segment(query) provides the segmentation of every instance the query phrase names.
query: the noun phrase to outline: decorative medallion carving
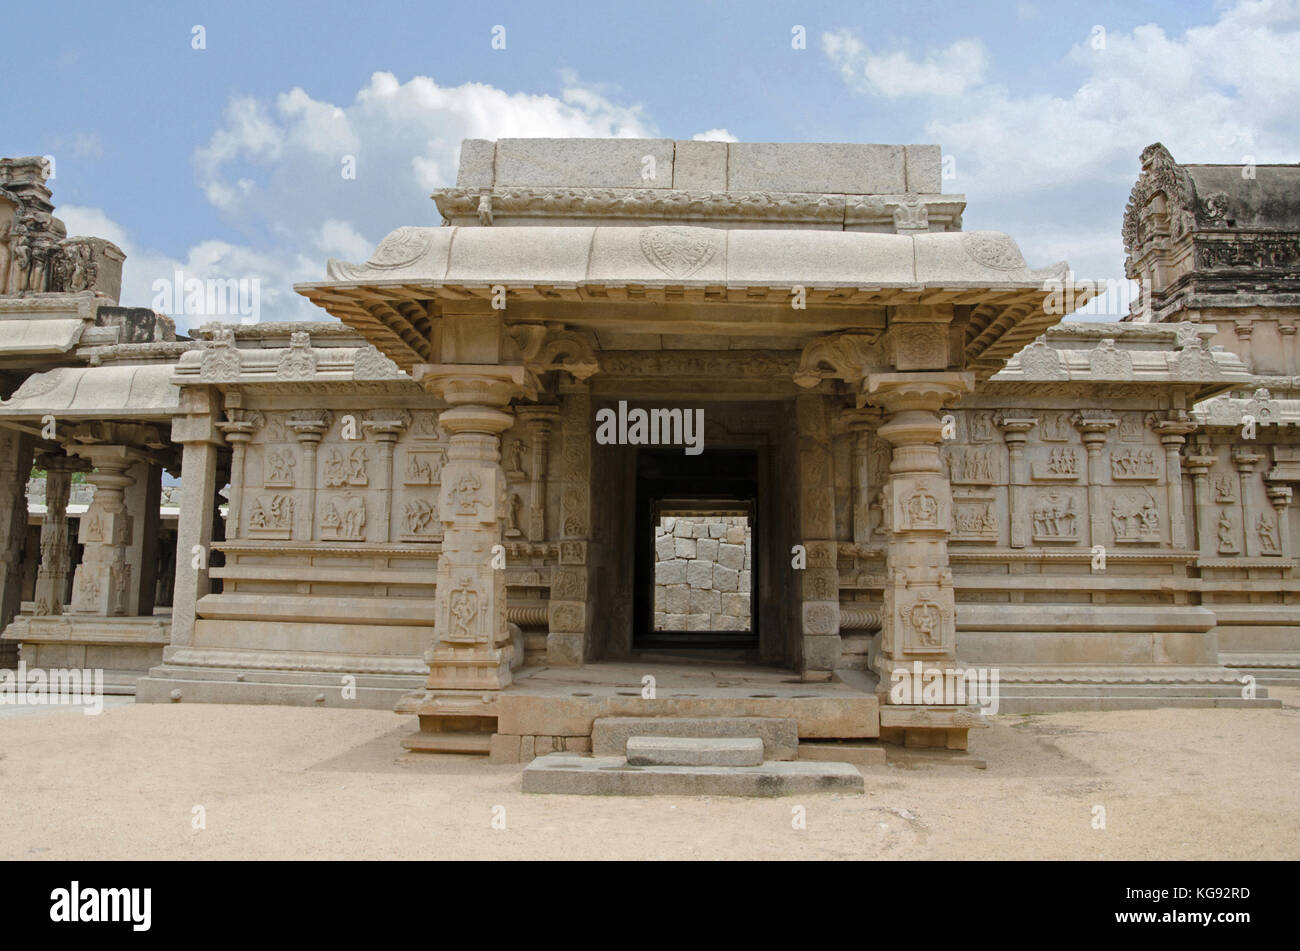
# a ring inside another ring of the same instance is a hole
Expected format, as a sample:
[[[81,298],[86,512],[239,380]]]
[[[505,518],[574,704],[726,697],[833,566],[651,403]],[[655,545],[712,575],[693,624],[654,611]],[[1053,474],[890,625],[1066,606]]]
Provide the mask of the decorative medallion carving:
[[[980,265],[997,270],[1009,271],[1025,268],[1026,264],[1019,250],[1007,235],[994,231],[970,231],[962,233],[962,245],[969,257]]]
[[[722,238],[721,233],[714,229],[673,226],[644,228],[640,238],[641,250],[649,262],[671,278],[679,280],[687,279],[704,267],[718,252]]]

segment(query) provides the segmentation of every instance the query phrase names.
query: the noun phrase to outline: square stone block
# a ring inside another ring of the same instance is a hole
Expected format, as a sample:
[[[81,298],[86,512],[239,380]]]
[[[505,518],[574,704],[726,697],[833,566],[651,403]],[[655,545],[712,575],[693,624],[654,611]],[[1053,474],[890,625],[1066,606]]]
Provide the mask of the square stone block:
[[[702,538],[696,541],[696,557],[703,560],[716,561],[718,554],[719,544],[718,540],[710,538]]]
[[[750,613],[750,596],[746,594],[728,594],[722,597],[722,608],[725,613],[737,617],[748,617]]]
[[[693,564],[681,559],[658,562],[655,567],[655,584],[660,585],[668,585],[685,584],[689,582],[688,565]]]
[[[717,565],[713,567],[713,587],[720,591],[727,592],[734,592],[738,590],[739,582],[739,571]]]
[[[686,563],[685,582],[694,588],[708,589],[713,587],[714,564],[698,560]]]
[[[727,568],[738,570],[744,568],[745,555],[743,545],[724,543],[719,546],[717,560],[719,564]]]
[[[828,636],[804,636],[803,641],[804,669],[808,670],[827,671],[833,670],[838,666],[841,654],[841,639],[837,634]]]
[[[668,561],[675,557],[675,539],[670,536],[661,534],[655,541],[655,551],[656,559],[660,562]]]
[[[548,634],[547,641],[547,663],[552,666],[563,667],[577,667],[582,666],[584,660],[585,634],[553,633]]]
[[[549,606],[549,630],[553,633],[581,633],[586,631],[586,614],[587,606],[585,602],[577,601],[552,601]]]
[[[685,584],[680,585],[672,585],[662,588],[663,596],[662,601],[658,602],[662,606],[662,610],[669,614],[685,614],[690,612],[690,595],[691,589]]]
[[[725,191],[727,186],[727,143],[686,140],[677,140],[675,144],[675,151],[673,171],[673,188],[680,189],[710,191]]]
[[[675,538],[675,554],[677,558],[689,559],[693,559],[697,557],[697,542],[693,539]]]
[[[721,611],[721,596],[718,591],[705,589],[686,589],[690,592],[689,605],[689,614],[714,614]]]

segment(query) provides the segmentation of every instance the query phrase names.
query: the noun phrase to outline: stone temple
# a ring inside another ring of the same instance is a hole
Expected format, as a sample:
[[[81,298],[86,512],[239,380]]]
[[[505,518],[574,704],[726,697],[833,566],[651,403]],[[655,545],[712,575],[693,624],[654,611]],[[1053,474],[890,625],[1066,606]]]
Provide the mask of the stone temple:
[[[1084,301],[1064,263],[1032,269],[1007,234],[961,230],[965,196],[944,193],[939,146],[729,143],[659,140],[466,140],[455,186],[433,194],[443,227],[396,227],[364,263],[327,262],[321,279],[295,288],[322,310],[319,323],[209,323],[187,340],[163,314],[117,305],[124,254],[104,239],[66,236],[37,159],[0,160],[0,662],[104,668],[112,688],[144,702],[268,703],[393,708],[416,716],[408,748],[526,762],[547,753],[623,753],[629,736],[762,737],[766,759],[853,760],[877,742],[965,749],[979,710],[944,693],[901,701],[890,688],[915,670],[996,670],[1002,712],[1268,703],[1266,684],[1298,677],[1300,646],[1292,493],[1299,476],[1300,166],[1181,165],[1159,144],[1146,149],[1122,226],[1129,276],[1142,283],[1142,302],[1119,323],[1061,321]]]

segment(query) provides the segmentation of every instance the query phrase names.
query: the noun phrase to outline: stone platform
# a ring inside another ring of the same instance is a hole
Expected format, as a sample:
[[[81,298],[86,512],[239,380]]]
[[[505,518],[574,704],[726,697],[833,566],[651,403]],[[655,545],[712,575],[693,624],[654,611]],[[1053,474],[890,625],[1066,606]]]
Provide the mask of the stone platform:
[[[746,665],[656,662],[600,662],[579,668],[529,667],[518,670],[512,683],[497,696],[421,694],[406,698],[396,709],[421,716],[422,730],[406,740],[407,749],[488,753],[486,738],[446,726],[463,727],[469,717],[477,717],[485,730],[492,725],[490,751],[495,762],[526,762],[551,752],[591,753],[595,722],[628,719],[675,719],[678,723],[659,732],[674,735],[764,736],[773,749],[769,756],[792,760],[796,739],[873,739],[879,736],[880,717],[874,677],[851,670],[824,683],[804,683],[794,671]],[[761,718],[771,722],[769,731],[728,731],[722,719]],[[682,720],[714,720],[722,733],[679,728]],[[642,697],[645,676],[654,677],[654,698]],[[644,736],[650,729],[627,728],[621,739],[638,732]],[[785,742],[777,741],[785,725]],[[454,750],[458,739],[464,749]]]
[[[104,693],[111,695],[136,695],[138,680],[147,674],[150,667],[161,660],[169,636],[171,617],[165,610],[154,615],[143,617],[112,617],[72,614],[39,616],[23,615],[15,619],[3,633],[3,640],[20,644],[20,655],[30,668],[88,668],[104,670]]]

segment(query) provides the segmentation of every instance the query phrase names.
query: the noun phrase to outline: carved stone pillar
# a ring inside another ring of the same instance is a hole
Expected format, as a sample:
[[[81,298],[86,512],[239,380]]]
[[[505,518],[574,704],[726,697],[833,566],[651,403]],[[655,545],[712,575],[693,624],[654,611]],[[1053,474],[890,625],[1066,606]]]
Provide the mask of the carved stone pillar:
[[[1287,509],[1292,497],[1292,490],[1289,486],[1279,483],[1269,483],[1265,489],[1275,510],[1275,550],[1269,551],[1264,551],[1264,554],[1279,554],[1283,557],[1288,559],[1292,557],[1292,552]]]
[[[164,652],[193,644],[198,600],[210,592],[211,547],[218,530],[217,521],[220,499],[217,493],[223,484],[218,469],[218,457],[224,441],[219,430],[220,396],[215,388],[187,388],[182,391],[181,406],[184,415],[173,418],[171,439],[182,446],[180,519],[178,523],[171,645]]]
[[[262,423],[262,416],[259,412],[229,407],[226,412],[228,421],[219,425],[232,451],[230,493],[225,535],[228,540],[234,540],[243,536],[242,512],[243,491],[245,483],[245,464],[246,448],[254,433]]]
[[[523,381],[523,368],[482,365],[422,365],[415,368],[417,381],[449,405],[439,414],[439,424],[450,436],[441,478],[439,509],[444,531],[436,578],[436,641],[430,656],[429,689],[478,692],[500,690],[511,682],[512,643],[507,624],[505,571],[492,566],[493,547],[502,543],[502,507],[507,478],[500,464],[501,435],[515,420],[507,408]]]
[[[333,421],[333,414],[327,410],[296,412],[287,421],[286,426],[294,432],[303,450],[302,486],[306,498],[305,509],[298,523],[302,528],[304,540],[311,541],[314,537],[314,520],[317,498],[317,451],[320,443]],[[233,505],[233,480],[232,476],[232,509]]]
[[[798,395],[795,400],[799,450],[799,541],[807,551],[807,566],[796,574],[799,584],[801,634],[802,638],[800,672],[805,680],[827,680],[839,663],[841,650],[836,535],[834,520],[834,476],[826,398],[821,394]]]
[[[1242,530],[1244,538],[1243,554],[1249,557],[1257,557],[1260,553],[1260,544],[1256,533],[1252,532],[1255,522],[1255,515],[1251,501],[1251,477],[1255,465],[1264,458],[1262,454],[1241,450],[1233,450],[1232,459],[1239,473],[1239,494],[1242,516]]]
[[[909,668],[914,661],[937,664],[956,661],[955,600],[947,545],[952,515],[951,487],[941,465],[938,447],[943,433],[940,411],[974,388],[973,374],[966,372],[873,373],[867,380],[868,400],[885,408],[888,420],[878,428],[878,435],[894,446],[886,504],[889,528],[882,636],[877,664],[882,684],[887,687],[895,667]]]
[[[379,489],[380,519],[383,529],[381,541],[387,542],[391,540],[391,511],[393,488],[393,461],[395,445],[401,433],[409,424],[409,414],[392,411],[375,411],[363,424],[363,429],[375,433],[380,455],[380,464],[376,483]]]
[[[31,436],[3,429],[0,433],[0,632],[18,615],[21,598],[22,576],[21,553],[27,526],[26,484],[30,476],[33,458],[33,440]],[[12,641],[0,641],[0,667],[12,667],[17,659],[17,645]]]
[[[582,666],[588,652],[587,638],[591,622],[588,596],[591,561],[591,448],[593,415],[589,387],[584,383],[560,383],[562,446],[560,481],[560,514],[561,564],[552,572],[552,595],[549,605],[549,631],[547,641],[547,663],[556,666]]]
[[[1189,419],[1176,417],[1168,419],[1157,419],[1151,427],[1160,437],[1166,456],[1166,474],[1171,546],[1176,549],[1184,549],[1187,544],[1183,500],[1180,450],[1186,440],[1186,435],[1196,430],[1197,425]]]
[[[132,517],[125,504],[124,491],[136,481],[126,471],[141,460],[139,454],[125,445],[98,445],[73,446],[72,451],[88,459],[94,468],[86,477],[96,488],[90,507],[80,520],[79,540],[84,547],[82,559],[74,574],[72,613],[105,616],[124,616],[128,614],[131,579],[127,550],[132,538]]]
[[[517,408],[516,414],[527,428],[530,449],[529,470],[530,485],[525,533],[530,541],[538,542],[546,540],[545,509],[547,489],[547,467],[549,438],[553,424],[559,416],[559,407],[545,405],[530,405]]]
[[[1104,511],[1103,488],[1106,478],[1102,457],[1102,453],[1109,431],[1119,425],[1118,419],[1105,410],[1097,411],[1083,411],[1075,415],[1072,421],[1079,431],[1087,453],[1087,468],[1089,520],[1089,546],[1104,545],[1106,538],[1106,515]]]
[[[63,613],[68,567],[67,506],[70,493],[72,472],[85,467],[62,453],[44,453],[38,457],[37,464],[46,471],[46,512],[41,524],[40,562],[35,589],[33,613],[38,616],[59,615]]]
[[[1192,476],[1193,482],[1196,535],[1196,545],[1203,558],[1216,552],[1216,507],[1212,501],[1208,474],[1218,458],[1205,447],[1191,446],[1186,457],[1187,469]]]
[[[996,423],[1002,431],[1008,450],[1009,465],[1008,480],[1008,513],[1010,546],[1014,548],[1025,548],[1029,542],[1028,526],[1024,511],[1024,487],[1030,483],[1024,451],[1029,431],[1038,423],[1034,417],[1019,417],[999,416]]]

